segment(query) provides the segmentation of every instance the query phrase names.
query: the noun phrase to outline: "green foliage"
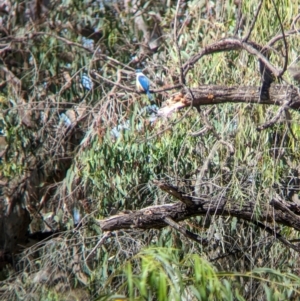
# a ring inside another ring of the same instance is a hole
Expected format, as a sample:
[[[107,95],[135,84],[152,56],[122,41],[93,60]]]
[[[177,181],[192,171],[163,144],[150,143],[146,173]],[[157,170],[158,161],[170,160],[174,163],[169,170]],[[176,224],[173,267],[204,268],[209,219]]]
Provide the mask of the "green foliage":
[[[106,284],[107,288],[111,287],[112,283],[117,279],[122,283],[115,292],[99,298],[95,300],[114,300],[118,299],[139,300],[247,300],[242,297],[244,288],[240,283],[240,280],[249,278],[253,281],[260,280],[263,284],[264,290],[266,294],[266,300],[287,300],[299,294],[300,277],[288,273],[284,273],[274,270],[265,268],[255,269],[248,273],[234,273],[216,272],[214,268],[202,257],[196,254],[187,254],[175,249],[155,248],[150,248],[142,251],[125,263],[114,273],[109,278]],[[253,298],[257,292],[252,292]]]
[[[169,174],[178,173],[177,177],[182,177],[193,167],[191,158],[195,157],[191,151],[195,144],[195,140],[191,137],[186,137],[185,125],[193,121],[195,117],[191,118],[187,118],[180,123],[175,124],[174,131],[166,130],[159,136],[154,133],[163,125],[159,122],[154,125],[149,124],[145,124],[145,117],[141,115],[137,114],[137,110],[134,110],[127,128],[121,131],[119,137],[115,138],[110,127],[100,141],[97,135],[91,145],[91,149],[83,154],[80,160],[81,164],[87,168],[83,168],[82,175],[84,181],[88,183],[91,188],[91,195],[95,195],[100,200],[99,204],[99,208],[103,214],[108,214],[107,210],[113,206],[118,206],[121,208],[131,209],[140,208],[147,205],[152,200],[159,197],[158,192],[151,188],[151,182],[153,179],[162,178]]]
[[[21,208],[36,206],[35,214],[46,229],[44,221],[53,215],[51,228],[73,230],[73,209],[78,207],[83,221],[83,226],[35,249],[25,251],[20,271],[25,271],[24,277],[12,275],[4,291],[8,300],[22,299],[61,300],[68,298],[60,290],[72,291],[74,287],[86,289],[94,299],[113,300],[125,298],[135,300],[288,300],[299,296],[299,279],[294,275],[299,269],[298,254],[285,249],[261,229],[235,218],[210,216],[198,217],[182,222],[183,226],[209,241],[209,245],[199,245],[168,228],[140,232],[136,230],[117,232],[102,244],[97,245],[104,235],[94,219],[107,217],[123,210],[138,210],[150,205],[156,205],[176,201],[157,189],[153,183],[153,179],[164,179],[177,186],[188,195],[200,194],[216,201],[222,197],[242,205],[251,200],[257,204],[253,214],[259,217],[262,207],[276,194],[289,201],[300,193],[297,185],[299,165],[300,146],[299,113],[291,113],[291,120],[280,118],[273,126],[258,132],[257,127],[273,119],[278,114],[278,108],[259,104],[242,104],[232,103],[201,107],[201,112],[190,109],[150,123],[145,107],[149,99],[134,92],[134,68],[143,67],[152,81],[154,90],[178,84],[180,66],[178,50],[183,64],[208,45],[234,34],[237,20],[237,1],[182,1],[176,11],[177,1],[141,1],[136,8],[133,2],[125,9],[122,2],[58,1],[45,14],[45,18],[29,19],[22,12],[22,7],[14,7],[14,12],[0,18],[9,31],[0,31],[1,36],[10,48],[1,52],[3,64],[11,73],[1,74],[1,125],[4,130],[7,149],[0,168],[1,176],[9,181],[16,180],[16,186],[28,179],[33,179],[27,187],[36,188],[33,202],[21,203]],[[217,53],[201,58],[186,75],[186,83],[189,88],[205,84],[260,86],[261,80],[257,67],[257,59],[244,50]],[[272,1],[264,1],[250,38],[263,46],[281,31]],[[285,30],[289,29],[298,12],[297,1],[275,1]],[[249,31],[259,1],[242,1],[241,11],[244,17],[237,35],[242,38]],[[136,17],[141,14],[151,35],[159,34],[159,47],[154,50],[147,46],[145,33],[136,23]],[[270,60],[275,66],[283,66],[284,44],[280,40],[272,48]],[[288,36],[289,64],[298,60],[299,38]],[[64,124],[61,114],[73,109],[75,121],[69,129]],[[49,267],[52,272],[46,284],[34,281],[37,271],[48,271]],[[160,106],[163,101],[171,99],[173,90],[156,94],[155,103]],[[280,225],[280,233],[290,239],[298,239],[299,233]],[[94,88],[88,89],[81,84],[83,74],[92,82]],[[294,139],[288,127],[287,121],[298,140]],[[63,289],[55,287],[61,278]],[[203,135],[190,135],[203,129]],[[176,22],[179,36],[174,38]],[[83,107],[85,112],[80,115],[78,109]],[[61,275],[59,279],[52,279],[54,274]],[[21,89],[13,80],[20,80]],[[8,201],[13,191],[8,191]]]

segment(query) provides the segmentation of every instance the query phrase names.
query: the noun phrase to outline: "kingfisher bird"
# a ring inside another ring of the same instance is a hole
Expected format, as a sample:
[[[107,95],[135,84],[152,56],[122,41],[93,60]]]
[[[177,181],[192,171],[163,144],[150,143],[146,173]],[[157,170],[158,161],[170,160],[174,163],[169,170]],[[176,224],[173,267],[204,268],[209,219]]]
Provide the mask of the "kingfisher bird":
[[[137,69],[136,72],[136,87],[138,92],[141,92],[146,93],[150,101],[151,100],[153,99],[153,98],[149,91],[150,86],[150,82],[148,78],[144,75],[140,69]]]

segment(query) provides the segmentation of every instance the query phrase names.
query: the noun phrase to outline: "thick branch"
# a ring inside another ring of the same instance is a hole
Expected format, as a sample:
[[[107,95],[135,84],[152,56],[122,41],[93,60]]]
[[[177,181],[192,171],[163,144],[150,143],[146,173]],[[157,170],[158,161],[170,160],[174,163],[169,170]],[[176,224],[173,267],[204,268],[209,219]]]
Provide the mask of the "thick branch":
[[[170,204],[148,207],[141,210],[132,212],[128,214],[117,215],[104,220],[100,220],[99,223],[103,231],[111,231],[123,229],[140,228],[140,229],[161,228],[168,225],[165,220],[168,217],[177,222],[196,216],[215,215],[228,216],[235,217],[252,222],[265,222],[282,224],[300,231],[300,216],[296,215],[295,212],[298,213],[299,209],[290,205],[284,204],[290,210],[277,210],[271,207],[274,202],[260,206],[260,210],[256,210],[257,204],[251,201],[244,202],[246,203],[233,202],[224,198],[222,199],[219,198],[210,200],[202,199],[198,199],[193,206],[188,206],[181,202]],[[290,214],[291,210],[294,214]]]
[[[193,67],[196,62],[204,56],[210,54],[227,51],[236,50],[245,50],[249,53],[256,56],[257,58],[261,60],[264,65],[273,73],[273,75],[277,77],[281,75],[281,70],[276,69],[268,60],[257,48],[260,46],[252,42],[245,42],[237,38],[227,38],[207,46],[197,54],[192,57],[184,64],[183,68],[186,73]]]
[[[296,110],[300,110],[300,97],[296,88],[292,86],[272,85],[269,92],[270,96],[270,99],[260,99],[260,87],[240,86],[230,86],[232,87],[215,85],[204,85],[194,89],[190,89],[193,95],[186,89],[184,89],[172,99],[167,101],[164,107],[159,110],[159,114],[163,116],[168,114],[175,110],[191,106],[191,105],[197,107],[204,105],[210,105],[230,102],[235,103],[247,103],[264,104],[280,106],[285,105],[290,108]]]

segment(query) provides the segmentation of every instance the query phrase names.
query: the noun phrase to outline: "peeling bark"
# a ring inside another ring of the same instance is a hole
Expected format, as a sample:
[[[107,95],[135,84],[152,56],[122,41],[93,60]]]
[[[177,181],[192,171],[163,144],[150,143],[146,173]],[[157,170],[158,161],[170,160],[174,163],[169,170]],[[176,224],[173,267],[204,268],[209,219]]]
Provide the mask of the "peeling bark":
[[[286,203],[280,200],[272,199],[269,204],[262,205],[250,200],[244,203],[233,201],[223,198],[212,199],[194,198],[194,205],[188,205],[184,199],[186,196],[177,191],[176,197],[182,201],[174,204],[170,204],[148,207],[138,211],[135,211],[125,214],[116,215],[104,220],[98,220],[99,224],[103,231],[112,231],[116,230],[137,228],[141,229],[160,228],[168,226],[165,220],[167,217],[177,222],[196,216],[216,215],[236,217],[250,222],[271,223],[276,223],[287,226],[299,231],[300,229],[300,206],[293,203]],[[165,190],[167,185],[163,183],[158,183],[159,188]]]
[[[204,105],[211,105],[231,102],[232,103],[244,103],[263,104],[281,106],[286,106],[286,108],[290,108],[296,110],[300,110],[300,96],[297,88],[290,86],[275,85],[271,86],[269,93],[270,93],[270,99],[260,99],[260,87],[240,86],[231,86],[233,87],[214,85],[204,85],[197,88],[189,89],[182,89],[182,91],[166,102],[164,106],[159,111],[160,116],[166,116],[176,110],[191,106],[198,107]]]

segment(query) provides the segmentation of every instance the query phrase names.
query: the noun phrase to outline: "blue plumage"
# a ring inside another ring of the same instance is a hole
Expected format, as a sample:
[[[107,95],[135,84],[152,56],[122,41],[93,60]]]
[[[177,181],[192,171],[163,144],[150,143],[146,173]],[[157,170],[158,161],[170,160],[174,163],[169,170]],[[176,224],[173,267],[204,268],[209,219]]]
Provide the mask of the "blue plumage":
[[[142,73],[140,69],[137,69],[136,72],[136,87],[138,92],[142,92],[147,94],[148,97],[151,101],[152,97],[152,96],[149,91],[150,87],[150,82],[148,78]]]

